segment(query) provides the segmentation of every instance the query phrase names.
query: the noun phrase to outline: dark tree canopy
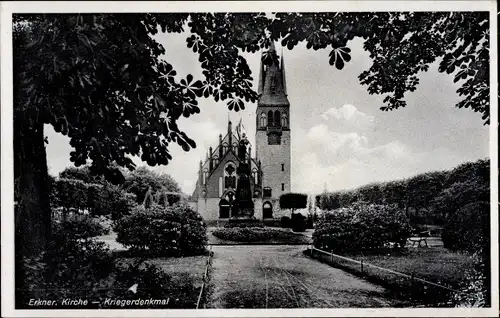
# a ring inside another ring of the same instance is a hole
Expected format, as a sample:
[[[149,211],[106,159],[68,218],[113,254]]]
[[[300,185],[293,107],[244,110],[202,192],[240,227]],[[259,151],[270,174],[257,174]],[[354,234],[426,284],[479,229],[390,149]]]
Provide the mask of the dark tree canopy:
[[[86,183],[97,183],[101,180],[100,176],[98,176],[91,174],[89,167],[85,166],[81,167],[68,167],[59,173],[59,178],[64,179],[73,179],[80,180]]]
[[[16,65],[23,65],[16,84],[16,110],[29,110],[45,123],[54,125],[55,130],[69,136],[74,149],[70,159],[78,166],[91,159],[93,168],[106,168],[111,161],[132,169],[134,165],[129,156],[138,155],[150,165],[167,164],[171,157],[168,148],[169,142],[176,142],[187,151],[196,144],[176,124],[180,116],[188,117],[199,112],[198,99],[203,96],[225,101],[230,110],[244,109],[244,102],[255,102],[257,97],[252,87],[251,71],[241,52],[255,52],[269,46],[271,40],[279,40],[291,50],[300,42],[306,42],[307,48],[330,50],[330,63],[340,70],[351,60],[348,42],[356,37],[364,38],[364,48],[373,60],[373,65],[359,76],[361,84],[368,86],[369,93],[386,95],[383,111],[406,106],[405,93],[416,90],[419,73],[427,71],[431,62],[440,61],[440,71],[453,75],[462,85],[457,92],[464,98],[456,106],[469,108],[481,113],[485,122],[489,122],[489,21],[487,12],[392,12],[371,13],[278,13],[271,16],[260,13],[123,14],[36,15],[15,17],[17,21],[32,21],[28,24],[18,24],[15,34]],[[168,62],[159,58],[166,50],[150,36],[159,32],[181,32],[187,29],[187,47],[198,54],[205,78],[195,79],[190,75],[178,82],[173,76],[177,73]],[[270,63],[277,57],[265,53],[264,60]]]
[[[124,182],[120,167],[135,169],[131,156],[138,156],[149,165],[166,165],[172,158],[169,148],[175,142],[186,151],[196,146],[195,141],[189,138],[178,124],[178,119],[199,113],[199,98],[208,98],[225,102],[229,110],[240,111],[248,102],[255,103],[258,97],[252,86],[252,73],[242,53],[262,51],[265,64],[277,63],[277,55],[266,50],[272,41],[279,41],[290,50],[304,41],[309,50],[327,49],[330,53],[329,63],[340,70],[351,60],[349,41],[360,37],[373,62],[370,68],[360,74],[359,78],[370,94],[385,95],[383,110],[392,110],[406,106],[405,93],[417,90],[418,73],[427,71],[431,63],[440,62],[439,71],[449,73],[460,86],[457,92],[463,99],[455,106],[479,112],[486,124],[490,122],[489,89],[489,12],[357,12],[353,13],[259,13],[59,14],[13,15],[14,132],[15,176],[19,202],[18,222],[33,225],[19,230],[21,235],[27,242],[21,245],[37,251],[43,243],[42,236],[50,236],[49,193],[43,126],[48,123],[58,132],[69,137],[73,150],[69,157],[77,167],[89,163],[93,173],[101,174],[114,183]],[[151,36],[159,32],[186,33],[186,46],[196,54],[203,70],[203,78],[195,78],[190,74],[183,78],[176,77],[177,72],[168,61],[168,51]],[[22,235],[22,231],[38,232],[35,236]]]
[[[176,181],[169,175],[165,174],[159,174],[144,167],[140,167],[135,170],[127,174],[123,186],[125,190],[136,195],[137,199],[137,203],[142,204],[148,191],[150,191],[152,196],[160,192],[181,192],[180,187]]]

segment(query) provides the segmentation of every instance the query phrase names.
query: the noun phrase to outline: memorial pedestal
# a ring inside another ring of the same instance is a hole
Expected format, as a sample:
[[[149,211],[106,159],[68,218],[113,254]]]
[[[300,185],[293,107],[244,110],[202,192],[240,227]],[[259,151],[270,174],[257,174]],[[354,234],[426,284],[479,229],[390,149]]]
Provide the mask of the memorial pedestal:
[[[237,169],[238,181],[235,198],[233,205],[232,216],[228,221],[227,226],[230,227],[262,227],[263,223],[255,218],[254,213],[254,205],[252,197],[252,192],[250,178],[250,164],[245,162],[240,162],[240,163]]]

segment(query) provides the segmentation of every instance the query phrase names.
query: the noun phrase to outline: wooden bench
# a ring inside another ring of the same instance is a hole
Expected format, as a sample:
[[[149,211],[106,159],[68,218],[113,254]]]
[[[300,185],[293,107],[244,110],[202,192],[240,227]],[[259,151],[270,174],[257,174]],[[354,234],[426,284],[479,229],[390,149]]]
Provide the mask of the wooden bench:
[[[425,247],[428,247],[427,240],[429,236],[430,238],[430,231],[428,230],[429,231],[425,231],[413,234],[413,236],[409,238],[408,237],[408,241],[413,243],[412,246],[414,247],[416,243],[418,243],[418,247],[420,247],[422,242],[426,243],[425,244]]]

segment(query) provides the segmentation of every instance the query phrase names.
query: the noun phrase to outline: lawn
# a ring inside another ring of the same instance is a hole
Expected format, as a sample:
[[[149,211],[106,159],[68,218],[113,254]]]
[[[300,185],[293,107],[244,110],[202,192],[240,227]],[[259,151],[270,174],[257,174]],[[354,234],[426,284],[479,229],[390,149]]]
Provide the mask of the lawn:
[[[472,265],[472,259],[466,255],[452,252],[443,247],[434,247],[430,248],[412,248],[402,255],[358,255],[353,258],[382,267],[405,273],[409,275],[413,274],[417,277],[453,288],[457,288],[460,283],[464,278],[464,271]]]
[[[165,273],[169,275],[171,279],[171,284],[176,287],[171,289],[175,292],[170,297],[170,302],[178,304],[178,306],[173,308],[194,309],[196,305],[203,281],[204,273],[207,265],[208,253],[206,255],[183,257],[155,258],[148,258],[143,262],[155,265]],[[117,257],[117,261],[132,263],[139,259],[136,257]],[[205,299],[203,296],[201,306]],[[142,287],[138,285],[138,289]]]
[[[406,277],[402,277],[392,273],[370,266],[370,264],[406,274],[457,290],[460,284],[465,278],[466,269],[472,267],[472,260],[466,255],[452,252],[440,246],[428,248],[409,248],[402,253],[376,254],[367,255],[359,254],[343,255],[352,259],[363,262],[363,267],[358,263],[351,262],[319,253],[314,253],[314,257],[335,267],[340,268],[371,281],[390,288],[398,297],[412,300],[415,305],[425,305],[448,306],[452,292]]]
[[[303,255],[304,246],[282,245],[235,245],[231,246],[213,246],[214,255],[211,281],[211,293],[206,308],[354,308],[403,307],[407,304],[391,297],[383,287],[374,284],[338,269],[315,261]]]

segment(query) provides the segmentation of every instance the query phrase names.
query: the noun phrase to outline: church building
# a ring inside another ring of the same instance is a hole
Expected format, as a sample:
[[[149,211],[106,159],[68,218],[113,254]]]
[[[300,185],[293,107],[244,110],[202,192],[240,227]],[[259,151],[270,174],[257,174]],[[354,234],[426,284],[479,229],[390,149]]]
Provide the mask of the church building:
[[[251,176],[251,183],[254,205],[254,216],[258,219],[271,219],[281,217],[286,212],[279,209],[279,197],[283,194],[291,191],[291,140],[289,120],[290,116],[290,105],[287,96],[284,59],[282,55],[279,63],[268,66],[261,63],[258,88],[259,97],[256,111],[255,156],[252,157],[252,144],[246,154],[246,162],[250,162]],[[233,127],[230,120],[225,135],[220,134],[218,145],[209,148],[207,158],[199,163],[198,179],[191,200],[190,204],[206,221],[219,220],[224,221],[231,217],[231,209],[235,196],[238,179],[236,170],[241,159],[238,153],[239,138],[237,133],[233,132]],[[269,50],[275,50],[274,43]]]

